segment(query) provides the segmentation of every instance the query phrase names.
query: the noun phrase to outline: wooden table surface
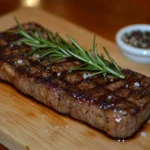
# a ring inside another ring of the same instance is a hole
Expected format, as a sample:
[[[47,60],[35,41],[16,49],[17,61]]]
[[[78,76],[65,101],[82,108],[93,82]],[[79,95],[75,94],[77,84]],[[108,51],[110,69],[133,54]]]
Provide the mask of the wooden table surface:
[[[18,8],[23,7],[40,7],[51,13],[55,14],[72,22],[90,30],[112,41],[115,41],[115,35],[118,30],[122,27],[130,24],[141,23],[145,23],[150,24],[150,9],[149,0],[121,0],[123,1],[117,0],[63,0],[15,0],[15,2],[11,0],[0,0],[0,16],[1,16]],[[0,150],[7,150],[1,144],[0,146]]]

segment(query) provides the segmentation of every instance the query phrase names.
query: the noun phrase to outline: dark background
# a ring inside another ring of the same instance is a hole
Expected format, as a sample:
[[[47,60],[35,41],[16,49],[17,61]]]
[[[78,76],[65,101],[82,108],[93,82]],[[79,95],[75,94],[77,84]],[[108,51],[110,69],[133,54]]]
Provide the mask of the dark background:
[[[110,40],[114,40],[115,35],[117,31],[118,30],[122,27],[130,24],[141,23],[146,23],[150,24],[150,1],[148,0],[0,0],[0,15],[2,15],[8,12],[10,12],[20,7],[22,7],[28,4],[28,6],[32,4],[37,2],[37,7],[41,7],[47,11],[62,17],[72,22],[80,25],[92,31],[97,33],[102,36]],[[34,6],[36,5],[31,5]]]

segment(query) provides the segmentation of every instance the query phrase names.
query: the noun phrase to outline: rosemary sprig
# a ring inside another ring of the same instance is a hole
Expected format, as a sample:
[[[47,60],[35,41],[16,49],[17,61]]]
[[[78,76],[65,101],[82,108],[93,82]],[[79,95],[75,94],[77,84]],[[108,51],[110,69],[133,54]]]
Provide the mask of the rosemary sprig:
[[[93,76],[98,74],[102,74],[105,76],[108,74],[124,79],[125,77],[122,73],[116,62],[114,61],[105,48],[104,49],[105,52],[109,60],[109,61],[105,59],[103,54],[99,55],[97,52],[97,49],[96,40],[94,36],[93,49],[93,53],[88,49],[84,50],[77,42],[68,35],[67,36],[70,42],[65,41],[57,32],[55,36],[51,33],[53,32],[47,31],[48,38],[44,38],[41,33],[41,31],[29,32],[25,31],[19,23],[15,17],[16,22],[18,26],[18,33],[23,37],[17,42],[22,43],[31,46],[35,49],[33,50],[32,50],[30,54],[35,54],[35,53],[40,55],[40,58],[48,57],[49,59],[56,60],[56,61],[62,59],[70,57],[73,57],[79,60],[84,63],[82,67],[76,68],[71,68],[74,70],[83,70],[90,71],[94,72],[90,75]]]

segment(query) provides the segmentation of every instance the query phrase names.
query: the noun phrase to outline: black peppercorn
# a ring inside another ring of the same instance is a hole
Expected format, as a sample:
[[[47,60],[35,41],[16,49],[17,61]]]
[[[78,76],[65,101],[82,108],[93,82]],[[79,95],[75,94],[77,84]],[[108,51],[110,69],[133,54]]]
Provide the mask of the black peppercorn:
[[[134,47],[148,49],[150,48],[150,31],[145,31],[135,30],[137,31],[128,32],[130,33],[125,33],[122,38],[123,41],[127,44]]]

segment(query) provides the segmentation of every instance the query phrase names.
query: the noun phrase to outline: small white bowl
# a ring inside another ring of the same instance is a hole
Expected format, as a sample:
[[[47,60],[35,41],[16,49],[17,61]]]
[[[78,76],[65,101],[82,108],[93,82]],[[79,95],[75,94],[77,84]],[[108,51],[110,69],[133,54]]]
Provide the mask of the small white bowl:
[[[146,64],[150,64],[150,49],[146,49],[133,47],[125,43],[122,39],[123,35],[126,33],[128,33],[136,30],[145,31],[150,31],[150,25],[142,24],[137,24],[133,25],[127,26],[119,30],[116,35],[116,41],[118,45],[122,51],[123,54],[130,59],[136,62]]]

